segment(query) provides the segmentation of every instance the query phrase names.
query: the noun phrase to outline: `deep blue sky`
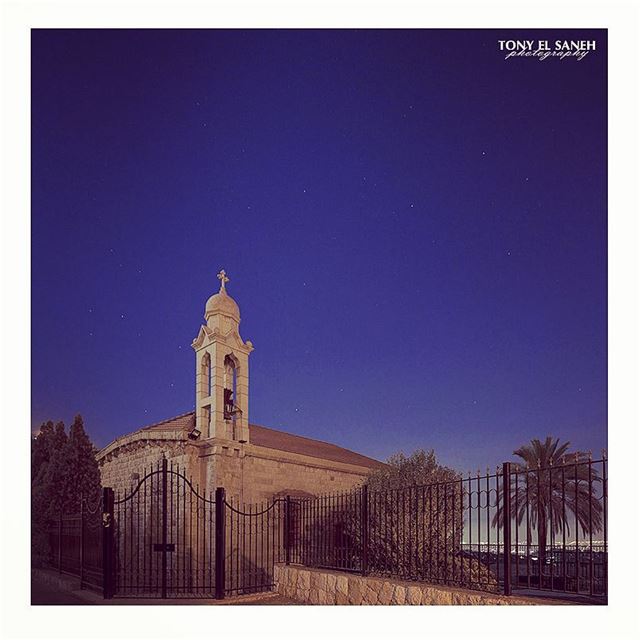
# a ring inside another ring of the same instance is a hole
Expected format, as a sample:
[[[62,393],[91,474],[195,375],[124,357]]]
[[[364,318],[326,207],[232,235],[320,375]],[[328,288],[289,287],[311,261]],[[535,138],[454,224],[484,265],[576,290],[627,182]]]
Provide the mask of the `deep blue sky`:
[[[381,459],[396,451],[433,447],[442,461],[465,471],[497,464],[531,438],[553,435],[598,452],[606,443],[607,395],[606,33],[602,31],[129,31],[34,31],[32,42],[32,427],[49,418],[68,421],[80,411],[97,446],[141,426],[193,409],[195,359],[190,344],[201,324],[206,299],[219,288],[216,273],[223,266],[232,278],[227,288],[242,310],[241,335],[256,345],[250,361],[250,421],[341,444]],[[596,38],[599,49],[582,60],[503,59],[496,40],[507,38]]]

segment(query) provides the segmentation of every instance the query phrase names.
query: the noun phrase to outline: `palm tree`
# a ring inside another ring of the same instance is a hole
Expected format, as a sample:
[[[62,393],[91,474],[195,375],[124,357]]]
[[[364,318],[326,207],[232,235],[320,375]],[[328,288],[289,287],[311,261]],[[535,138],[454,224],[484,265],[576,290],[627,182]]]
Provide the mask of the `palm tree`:
[[[531,540],[531,528],[536,530],[539,556],[544,564],[547,542],[547,532],[557,534],[577,521],[584,535],[602,530],[603,510],[596,488],[602,481],[600,476],[590,463],[591,455],[583,452],[567,453],[570,443],[547,437],[544,442],[535,439],[512,452],[523,460],[511,464],[510,491],[510,511],[518,527],[528,517],[527,541]],[[503,511],[500,506],[493,517],[492,526],[502,526],[504,521]],[[499,505],[503,505],[502,486],[498,490]]]

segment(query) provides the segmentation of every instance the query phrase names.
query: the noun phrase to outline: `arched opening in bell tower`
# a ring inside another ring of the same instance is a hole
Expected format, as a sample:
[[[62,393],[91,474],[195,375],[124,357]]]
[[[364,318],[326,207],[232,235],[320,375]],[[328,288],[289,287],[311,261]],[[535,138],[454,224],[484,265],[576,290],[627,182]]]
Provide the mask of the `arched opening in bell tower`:
[[[223,382],[224,392],[224,420],[232,422],[232,427],[231,431],[233,440],[237,439],[236,421],[240,413],[237,400],[237,392],[238,360],[231,354],[227,354],[224,360],[224,378]]]
[[[201,394],[202,398],[211,396],[212,392],[212,375],[211,358],[209,353],[205,353],[201,361],[201,372],[200,387]]]

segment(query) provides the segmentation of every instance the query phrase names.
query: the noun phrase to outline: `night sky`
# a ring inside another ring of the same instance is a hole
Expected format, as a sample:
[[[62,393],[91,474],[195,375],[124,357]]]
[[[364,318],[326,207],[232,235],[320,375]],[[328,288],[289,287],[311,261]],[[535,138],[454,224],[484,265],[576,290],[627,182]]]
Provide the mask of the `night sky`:
[[[241,335],[256,345],[250,359],[250,421],[335,443],[381,459],[398,450],[433,447],[442,461],[465,472],[510,459],[513,449],[535,437],[556,436],[598,453],[606,445],[607,391],[606,33],[602,31],[33,31],[32,48],[32,429],[47,419],[70,421],[79,412],[97,446],[139,427],[191,410],[195,401],[193,341],[203,320],[205,301],[220,286],[215,274],[224,267],[231,279],[226,287],[242,309]],[[599,48],[584,59],[503,59],[498,38],[596,38]]]

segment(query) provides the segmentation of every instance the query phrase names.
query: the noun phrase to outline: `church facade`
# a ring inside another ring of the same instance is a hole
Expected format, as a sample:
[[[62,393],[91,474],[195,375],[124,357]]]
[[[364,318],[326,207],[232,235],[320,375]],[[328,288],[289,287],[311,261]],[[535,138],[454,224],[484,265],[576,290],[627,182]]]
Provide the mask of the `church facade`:
[[[163,457],[181,469],[202,492],[212,492],[218,487],[224,487],[231,498],[247,504],[285,495],[310,496],[351,489],[360,485],[371,471],[384,465],[380,462],[336,445],[253,424],[249,420],[249,357],[253,350],[252,342],[242,340],[239,332],[240,308],[226,290],[227,276],[222,270],[218,275],[221,289],[207,300],[203,324],[192,344],[195,354],[195,410],[142,428],[116,439],[97,453],[103,484],[122,492],[133,486]]]

